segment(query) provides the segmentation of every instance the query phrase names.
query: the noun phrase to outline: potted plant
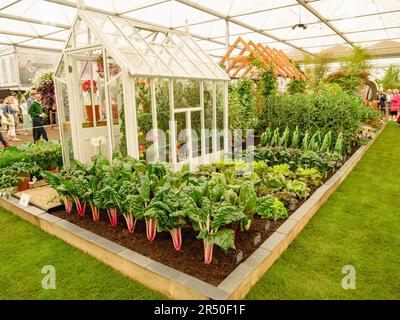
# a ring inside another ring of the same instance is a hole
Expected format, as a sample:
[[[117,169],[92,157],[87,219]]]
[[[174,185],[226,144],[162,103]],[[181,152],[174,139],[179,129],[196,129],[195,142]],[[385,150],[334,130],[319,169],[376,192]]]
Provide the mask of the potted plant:
[[[93,103],[93,97],[97,92],[97,82],[94,80],[85,80],[82,84],[82,90],[88,94],[90,99],[90,104],[85,104],[85,106],[87,117],[88,122],[89,122],[93,123],[94,119],[93,115],[93,111],[92,107]],[[99,105],[95,103],[95,111],[96,121],[100,119],[100,114]]]

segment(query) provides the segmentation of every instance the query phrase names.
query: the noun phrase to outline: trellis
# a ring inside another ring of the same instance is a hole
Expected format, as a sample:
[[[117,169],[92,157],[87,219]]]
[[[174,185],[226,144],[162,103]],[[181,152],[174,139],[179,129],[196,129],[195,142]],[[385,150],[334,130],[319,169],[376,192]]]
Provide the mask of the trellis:
[[[257,71],[254,64],[254,59],[261,62],[267,69],[273,66],[273,72],[276,77],[281,77],[285,78],[306,80],[306,76],[299,70],[296,67],[290,59],[282,50],[278,50],[259,43],[255,43],[251,40],[247,42],[240,37],[238,37],[236,41],[231,45],[219,63],[221,67],[225,68],[226,73],[233,79],[242,79],[246,77],[253,79],[257,78]]]

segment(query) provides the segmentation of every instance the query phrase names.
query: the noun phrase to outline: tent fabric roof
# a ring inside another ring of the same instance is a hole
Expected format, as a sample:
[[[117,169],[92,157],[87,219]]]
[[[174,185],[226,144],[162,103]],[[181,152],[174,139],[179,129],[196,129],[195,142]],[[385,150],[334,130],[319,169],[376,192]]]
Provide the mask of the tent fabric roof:
[[[0,0],[0,48],[10,45],[59,49],[63,48],[68,35],[68,29],[74,21],[77,5],[83,4],[88,11],[143,21],[167,28],[190,32],[200,47],[212,55],[223,56],[227,48],[226,38],[226,30],[229,29],[229,46],[239,35],[245,40],[263,44],[283,51],[290,57],[296,60],[301,60],[305,53],[314,54],[333,47],[339,48],[343,51],[334,50],[337,55],[355,46],[369,47],[371,53],[378,56],[400,56],[400,0],[270,0],[226,0],[222,1],[208,0],[112,0],[105,1],[91,0]],[[306,29],[293,27],[299,23],[307,25]],[[381,45],[381,42],[390,43],[389,47]]]

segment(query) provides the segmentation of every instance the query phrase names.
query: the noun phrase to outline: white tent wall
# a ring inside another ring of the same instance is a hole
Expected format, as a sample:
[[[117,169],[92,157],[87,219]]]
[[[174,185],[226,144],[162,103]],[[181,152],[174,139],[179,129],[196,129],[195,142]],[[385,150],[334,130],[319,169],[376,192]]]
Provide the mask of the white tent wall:
[[[31,88],[36,76],[42,73],[53,71],[59,58],[61,51],[40,49],[35,49],[20,47],[15,47],[11,46],[0,50],[0,88],[4,88],[18,90],[27,90]]]

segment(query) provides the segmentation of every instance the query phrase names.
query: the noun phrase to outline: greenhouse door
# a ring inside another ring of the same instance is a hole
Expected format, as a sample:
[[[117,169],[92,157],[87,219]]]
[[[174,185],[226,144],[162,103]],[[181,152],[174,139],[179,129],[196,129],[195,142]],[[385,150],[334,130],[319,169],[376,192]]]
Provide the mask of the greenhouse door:
[[[88,163],[93,155],[98,154],[102,154],[111,160],[112,154],[112,142],[110,138],[112,135],[112,129],[109,123],[112,116],[109,111],[108,93],[105,84],[107,80],[103,65],[104,51],[101,47],[90,47],[90,49],[80,49],[66,52],[66,55],[69,67],[67,71],[68,82],[71,89],[71,103],[70,108],[72,137],[75,153],[75,158],[84,163]]]
[[[202,123],[204,122],[203,116],[203,112],[201,108],[192,108],[183,110],[175,109],[175,130],[177,138],[176,143],[176,151],[177,161],[175,166],[175,170],[178,170],[183,164],[188,163],[192,169],[199,165],[204,163],[204,137],[201,136],[204,132]]]

